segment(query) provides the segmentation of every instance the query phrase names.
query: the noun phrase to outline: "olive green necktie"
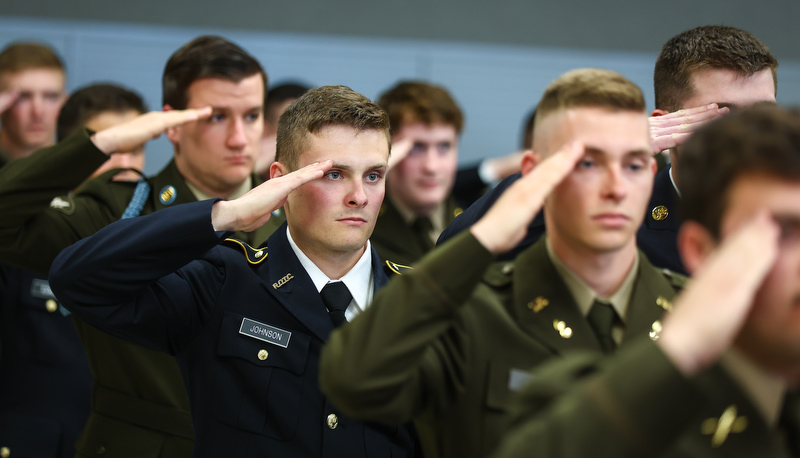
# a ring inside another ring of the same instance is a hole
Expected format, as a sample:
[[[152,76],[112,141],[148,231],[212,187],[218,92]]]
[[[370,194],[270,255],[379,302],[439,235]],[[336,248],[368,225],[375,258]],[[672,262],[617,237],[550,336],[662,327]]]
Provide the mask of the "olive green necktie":
[[[612,334],[612,330],[616,317],[616,313],[611,304],[595,300],[592,305],[587,319],[590,326],[593,330],[600,344],[602,351],[607,354],[615,352],[616,344],[613,339]]]

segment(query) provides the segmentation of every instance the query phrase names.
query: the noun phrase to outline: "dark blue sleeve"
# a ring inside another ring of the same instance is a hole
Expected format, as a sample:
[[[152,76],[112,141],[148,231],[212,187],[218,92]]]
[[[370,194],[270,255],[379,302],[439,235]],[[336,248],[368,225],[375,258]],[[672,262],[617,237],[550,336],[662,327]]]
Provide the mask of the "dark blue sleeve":
[[[225,271],[221,255],[214,248],[222,241],[211,225],[211,210],[214,200],[178,205],[149,215],[118,221],[62,251],[53,262],[50,273],[51,287],[57,298],[68,310],[89,323],[111,334],[135,343],[174,354],[184,347],[202,327],[205,319],[213,308],[224,278]]]

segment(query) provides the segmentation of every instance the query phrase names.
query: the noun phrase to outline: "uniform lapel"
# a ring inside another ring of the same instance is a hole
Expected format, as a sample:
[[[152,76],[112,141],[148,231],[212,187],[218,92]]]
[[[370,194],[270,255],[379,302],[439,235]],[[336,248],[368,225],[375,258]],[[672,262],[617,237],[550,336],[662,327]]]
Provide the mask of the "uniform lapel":
[[[660,272],[654,268],[643,254],[639,251],[639,268],[627,310],[625,333],[623,337],[623,343],[652,331],[656,332],[659,325],[654,323],[660,320],[666,308],[671,307],[671,302],[675,294],[674,288]]]
[[[313,333],[323,341],[327,341],[329,335],[333,330],[333,325],[319,294],[310,278],[294,253],[286,236],[286,225],[281,225],[268,240],[268,251],[267,288],[281,305],[285,308]]]
[[[514,309],[520,320],[520,325],[535,339],[551,349],[558,355],[568,351],[594,349],[601,351],[598,341],[579,309],[567,287],[556,271],[547,254],[544,238],[519,255],[516,261],[514,272]]]

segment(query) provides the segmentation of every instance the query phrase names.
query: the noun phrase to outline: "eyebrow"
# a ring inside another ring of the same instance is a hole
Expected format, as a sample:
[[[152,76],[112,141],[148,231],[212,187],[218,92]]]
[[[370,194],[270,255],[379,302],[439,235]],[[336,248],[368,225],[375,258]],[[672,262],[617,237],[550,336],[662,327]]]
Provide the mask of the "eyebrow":
[[[627,151],[624,155],[626,157],[636,157],[643,156],[648,157],[652,156],[652,152],[648,150],[640,149]],[[604,150],[595,147],[589,146],[585,146],[584,150],[585,154],[589,154],[595,156],[606,156],[607,154]]]
[[[344,164],[340,164],[334,163],[331,168],[351,172],[356,171],[350,166]],[[370,166],[365,170],[371,170],[384,169],[388,167],[388,163],[381,163]]]

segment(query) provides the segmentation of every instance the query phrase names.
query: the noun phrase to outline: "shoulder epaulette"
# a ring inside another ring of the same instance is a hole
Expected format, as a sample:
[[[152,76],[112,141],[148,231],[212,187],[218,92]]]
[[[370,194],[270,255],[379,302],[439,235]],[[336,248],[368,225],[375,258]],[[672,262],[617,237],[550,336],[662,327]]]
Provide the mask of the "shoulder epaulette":
[[[662,273],[665,277],[670,283],[676,291],[682,290],[686,285],[689,280],[690,279],[686,276],[668,269],[662,269]]]
[[[268,255],[267,247],[258,248],[254,248],[242,240],[232,238],[228,238],[223,241],[223,245],[234,248],[238,248],[242,249],[247,259],[248,263],[255,265],[260,263],[267,259]]]
[[[387,274],[390,273],[394,274],[401,275],[413,269],[412,267],[398,264],[391,261],[384,261],[385,265],[388,270]]]

